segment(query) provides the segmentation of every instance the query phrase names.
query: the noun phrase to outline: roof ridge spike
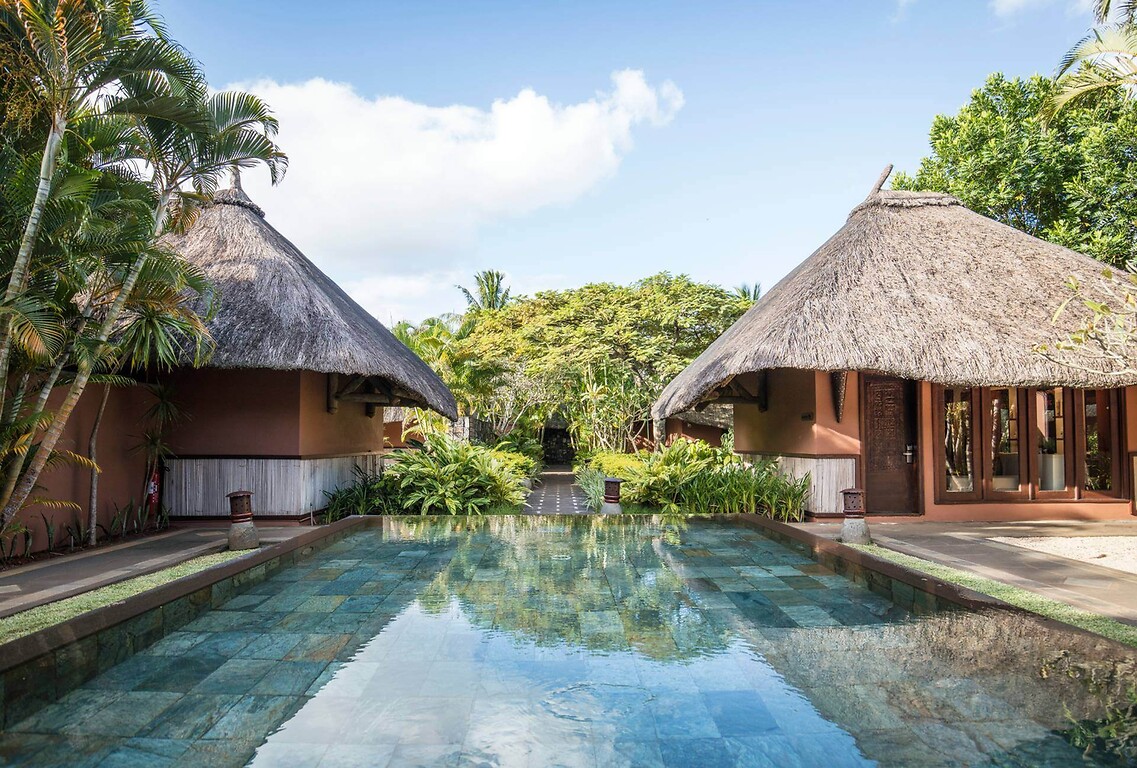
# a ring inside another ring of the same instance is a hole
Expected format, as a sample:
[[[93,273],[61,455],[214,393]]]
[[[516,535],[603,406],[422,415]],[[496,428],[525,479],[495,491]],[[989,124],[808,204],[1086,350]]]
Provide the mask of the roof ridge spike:
[[[883,186],[892,172],[894,167],[893,163],[888,163],[876,182],[868,197],[870,197],[881,192]]]

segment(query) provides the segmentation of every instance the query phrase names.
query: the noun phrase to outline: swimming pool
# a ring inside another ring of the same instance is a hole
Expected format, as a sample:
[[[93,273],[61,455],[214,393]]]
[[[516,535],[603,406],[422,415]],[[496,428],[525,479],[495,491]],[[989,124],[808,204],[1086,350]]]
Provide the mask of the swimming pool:
[[[1096,765],[1055,731],[1068,725],[1067,708],[1076,717],[1098,716],[1100,697],[1072,673],[1083,661],[1106,664],[1091,639],[1011,614],[986,615],[959,611],[914,615],[736,520],[695,519],[498,517],[481,520],[402,519],[363,529],[243,592],[17,724],[0,736],[0,754],[12,764],[118,766],[644,765],[689,766]]]

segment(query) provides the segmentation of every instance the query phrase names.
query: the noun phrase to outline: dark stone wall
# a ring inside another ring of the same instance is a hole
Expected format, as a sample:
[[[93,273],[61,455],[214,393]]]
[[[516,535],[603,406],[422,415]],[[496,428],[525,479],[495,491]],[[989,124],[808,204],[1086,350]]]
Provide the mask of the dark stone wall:
[[[543,438],[544,460],[547,465],[567,465],[572,463],[575,457],[575,452],[567,429],[545,428]]]

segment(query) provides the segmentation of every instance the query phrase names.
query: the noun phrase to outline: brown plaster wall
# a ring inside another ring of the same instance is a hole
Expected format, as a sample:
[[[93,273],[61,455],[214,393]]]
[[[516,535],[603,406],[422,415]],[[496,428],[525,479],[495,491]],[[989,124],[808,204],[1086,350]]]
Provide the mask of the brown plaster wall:
[[[668,418],[665,425],[666,438],[669,442],[677,437],[686,437],[691,439],[702,440],[714,446],[719,446],[726,431],[721,428],[709,425],[689,423],[677,418]]]
[[[301,373],[297,371],[197,369],[176,371],[169,379],[174,388],[174,397],[190,418],[171,429],[170,442],[175,453],[184,456],[271,456],[294,457],[300,455],[300,407]]]
[[[301,455],[308,457],[377,452],[383,450],[385,427],[381,408],[377,408],[373,417],[366,417],[365,404],[352,402],[340,403],[335,414],[329,413],[327,409],[327,374],[305,371],[300,378],[299,445]]]
[[[133,450],[141,441],[144,416],[152,401],[143,389],[133,387],[112,389],[99,431],[97,454],[102,473],[99,480],[98,521],[108,528],[116,506],[124,506],[130,501],[138,502],[142,496],[145,470],[145,457]],[[91,472],[87,469],[69,464],[48,469],[41,477],[42,490],[36,493],[43,498],[76,502],[82,509],[50,509],[37,505],[24,510],[18,519],[33,532],[33,551],[43,551],[47,545],[46,527],[40,513],[56,525],[56,542],[66,545],[65,527],[79,516],[86,525],[88,510]],[[79,401],[60,439],[57,449],[73,451],[86,457],[91,432],[103,392],[101,385],[91,385]],[[16,552],[23,552],[22,538]]]
[[[838,423],[832,396],[832,388],[829,373],[791,369],[775,369],[767,373],[767,410],[763,412],[755,404],[735,404],[735,448],[740,453],[762,453],[811,456],[844,455],[860,455],[858,375],[849,373],[842,419]]]

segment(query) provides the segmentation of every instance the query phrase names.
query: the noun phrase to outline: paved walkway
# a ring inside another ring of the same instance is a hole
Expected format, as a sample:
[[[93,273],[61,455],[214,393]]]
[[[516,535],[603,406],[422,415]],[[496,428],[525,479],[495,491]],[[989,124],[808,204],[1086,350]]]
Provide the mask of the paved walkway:
[[[589,514],[583,495],[578,487],[574,485],[574,476],[570,466],[550,466],[541,476],[541,481],[529,495],[526,506],[528,514]]]
[[[1060,601],[1131,624],[1137,624],[1137,575],[993,541],[991,537],[1053,536],[1057,537],[1114,536],[1137,536],[1137,521],[1081,522],[987,523],[883,522],[868,519],[871,535],[876,543],[894,550],[1027,589]],[[807,523],[798,527],[832,538],[839,536],[840,523]]]
[[[0,573],[0,617],[169,567],[202,555],[220,551],[227,546],[227,526],[223,528],[184,528],[75,554],[49,557]],[[259,528],[262,545],[277,543],[310,529],[300,526]]]

